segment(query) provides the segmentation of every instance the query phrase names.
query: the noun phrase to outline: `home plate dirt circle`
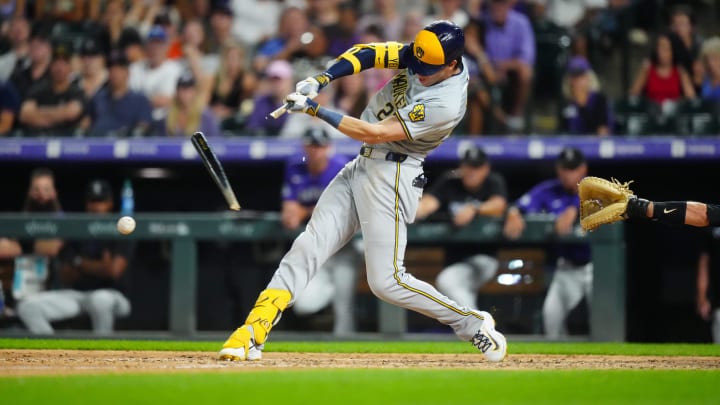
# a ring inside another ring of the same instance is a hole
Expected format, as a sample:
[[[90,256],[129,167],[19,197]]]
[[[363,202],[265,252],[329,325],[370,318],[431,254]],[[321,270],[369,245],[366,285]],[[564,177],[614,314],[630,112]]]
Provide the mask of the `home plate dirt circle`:
[[[230,362],[216,360],[216,353],[208,352],[59,350],[58,350],[0,350],[0,376],[60,375],[73,374],[198,372],[203,371],[228,372],[288,369],[335,368],[406,368],[429,369],[497,369],[520,370],[557,369],[720,369],[720,361],[714,357],[660,356],[547,355],[510,354],[502,363],[488,363],[478,354],[418,354],[316,353],[286,353],[272,352],[264,353],[263,360],[250,362]]]

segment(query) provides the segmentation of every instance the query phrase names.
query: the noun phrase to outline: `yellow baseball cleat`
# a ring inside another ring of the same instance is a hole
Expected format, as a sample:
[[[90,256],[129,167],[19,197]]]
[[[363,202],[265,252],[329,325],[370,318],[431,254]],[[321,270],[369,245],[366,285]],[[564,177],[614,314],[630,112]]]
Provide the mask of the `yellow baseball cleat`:
[[[262,358],[262,351],[271,329],[280,320],[282,313],[287,307],[292,297],[289,291],[276,289],[265,289],[259,296],[244,325],[239,328],[228,338],[219,354],[221,360],[237,361],[248,360],[258,360]]]
[[[253,327],[250,325],[243,325],[232,334],[223,345],[223,347],[219,353],[219,359],[229,361],[258,360],[262,359],[262,350],[265,345],[257,345],[255,341]]]

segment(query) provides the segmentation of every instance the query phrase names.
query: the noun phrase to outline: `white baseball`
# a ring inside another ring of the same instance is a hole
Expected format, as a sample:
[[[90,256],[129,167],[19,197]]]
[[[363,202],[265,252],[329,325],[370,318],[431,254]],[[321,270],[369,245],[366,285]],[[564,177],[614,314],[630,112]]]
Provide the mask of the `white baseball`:
[[[133,232],[136,226],[136,222],[132,217],[128,216],[123,216],[118,220],[117,225],[117,229],[120,233],[125,235],[129,234]]]

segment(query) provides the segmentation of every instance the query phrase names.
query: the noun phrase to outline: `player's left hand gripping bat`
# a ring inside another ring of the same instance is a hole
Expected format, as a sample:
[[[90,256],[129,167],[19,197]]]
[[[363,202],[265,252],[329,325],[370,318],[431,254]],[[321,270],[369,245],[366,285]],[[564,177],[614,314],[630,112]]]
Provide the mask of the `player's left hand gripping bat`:
[[[268,114],[271,118],[277,119],[285,113],[286,113],[288,109],[292,106],[292,102],[290,102],[285,103],[285,104]],[[317,95],[317,93],[313,94],[315,95],[308,96],[312,99],[314,99]]]
[[[208,143],[206,138],[202,132],[196,132],[191,136],[191,141],[200,156],[203,163],[214,181],[220,189],[231,209],[237,211],[241,208],[239,203],[220,162]]]

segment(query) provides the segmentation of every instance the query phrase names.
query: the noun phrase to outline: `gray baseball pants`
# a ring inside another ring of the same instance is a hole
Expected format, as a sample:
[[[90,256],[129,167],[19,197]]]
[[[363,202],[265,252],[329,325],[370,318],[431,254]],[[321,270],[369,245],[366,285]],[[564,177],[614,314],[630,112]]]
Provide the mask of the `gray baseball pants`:
[[[589,306],[591,304],[593,281],[593,267],[592,262],[582,266],[575,266],[560,257],[557,263],[557,267],[543,305],[543,317],[546,338],[556,339],[567,334],[565,321],[570,311],[578,305],[583,297],[587,298]]]
[[[436,290],[432,285],[416,279],[405,271],[403,261],[407,240],[406,225],[414,221],[422,189],[413,185],[413,180],[424,172],[420,161],[409,157],[403,163],[384,160],[386,151],[374,149],[370,157],[357,157],[346,165],[323,192],[303,233],[297,237],[291,248],[282,260],[267,288],[288,290],[293,297],[303,291],[325,261],[348,242],[357,231],[361,229],[364,240],[368,282],[373,293],[382,300],[423,314],[451,327],[461,340],[471,340],[482,323],[482,317],[471,309],[459,305]]]
[[[66,289],[62,290],[44,291],[28,296],[19,302],[17,310],[18,316],[32,334],[54,334],[51,322],[74,318],[86,312],[90,317],[94,333],[99,334],[109,334],[113,332],[115,318],[127,316],[130,312],[131,306],[127,298],[117,290],[111,289],[102,289],[90,291],[82,291]]]
[[[450,297],[460,304],[469,307],[474,307],[477,303],[478,290],[493,278],[498,271],[499,265],[497,259],[491,256],[483,254],[480,254],[469,257],[461,262],[455,263],[443,269],[438,275],[436,279],[436,285],[438,290]]]

